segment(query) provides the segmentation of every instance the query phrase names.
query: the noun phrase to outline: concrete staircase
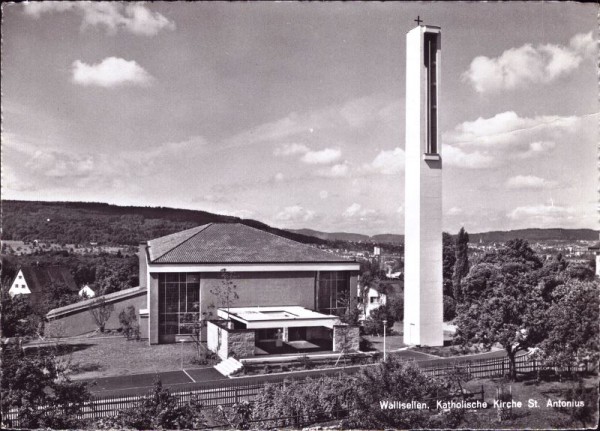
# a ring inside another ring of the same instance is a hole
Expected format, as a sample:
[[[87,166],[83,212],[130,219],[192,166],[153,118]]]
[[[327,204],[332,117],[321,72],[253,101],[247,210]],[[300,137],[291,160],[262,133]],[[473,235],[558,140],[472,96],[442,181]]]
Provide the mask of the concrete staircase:
[[[232,357],[222,361],[218,364],[213,367],[220,373],[225,376],[229,376],[237,372],[243,368],[243,364]]]

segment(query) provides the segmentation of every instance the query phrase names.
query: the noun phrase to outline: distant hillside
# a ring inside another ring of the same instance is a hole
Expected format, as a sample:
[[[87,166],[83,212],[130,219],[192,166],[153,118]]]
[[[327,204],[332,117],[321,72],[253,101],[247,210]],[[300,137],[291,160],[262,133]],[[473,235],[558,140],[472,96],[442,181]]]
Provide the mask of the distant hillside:
[[[367,241],[371,238],[366,235],[353,233],[335,232],[331,233],[327,233],[309,229],[300,229],[298,230],[288,230],[288,232],[310,236],[318,238],[329,241],[337,240],[342,241],[351,241],[358,242],[363,241]]]
[[[213,222],[228,223],[238,222],[294,240],[304,243],[323,244],[323,239],[273,228],[263,223],[253,220],[215,214],[203,211],[157,207],[118,206],[101,203],[68,202],[16,201],[2,201],[2,239],[7,240],[19,240],[30,241],[35,239],[66,244],[85,244],[91,241],[106,245],[114,244],[125,245],[137,245],[142,240],[152,239],[197,226]]]
[[[485,242],[504,242],[516,238],[522,238],[532,242],[537,241],[560,240],[576,241],[577,240],[598,240],[599,236],[599,232],[591,229],[567,229],[555,228],[547,229],[532,228],[507,231],[495,231],[479,233],[469,233],[470,242],[479,242],[480,239]]]
[[[562,240],[572,241],[583,240],[598,240],[599,236],[599,232],[591,229],[565,229],[557,228],[545,229],[532,228],[507,231],[494,231],[478,233],[469,233],[470,243],[479,242],[480,238],[485,242],[505,242],[512,239],[519,238],[525,239],[531,242],[541,241]],[[370,236],[353,233],[342,233],[336,232],[330,233],[307,229],[300,229],[298,230],[289,230],[292,232],[319,238],[325,240],[333,241],[337,240],[346,241],[402,244],[405,236],[396,234],[381,234]]]
[[[392,234],[380,234],[371,236],[353,233],[337,232],[328,233],[309,229],[300,229],[298,230],[288,230],[291,232],[310,236],[330,241],[346,241],[363,242],[386,243],[403,243],[404,235]]]

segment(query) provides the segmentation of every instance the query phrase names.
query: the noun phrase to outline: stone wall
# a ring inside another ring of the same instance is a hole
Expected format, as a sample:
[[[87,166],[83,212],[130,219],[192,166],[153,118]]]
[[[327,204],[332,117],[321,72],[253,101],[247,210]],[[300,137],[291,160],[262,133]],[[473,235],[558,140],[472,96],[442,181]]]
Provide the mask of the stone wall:
[[[235,330],[229,331],[228,338],[228,351],[237,358],[241,358],[254,356],[255,346],[255,334],[254,330]]]
[[[222,320],[207,322],[207,345],[208,349],[216,353],[222,359],[227,359],[230,355],[230,353],[234,354],[236,358],[241,358],[254,356],[255,346],[255,334],[254,330],[240,329],[231,329],[227,328],[227,321]]]
[[[334,325],[333,334],[333,351],[338,352],[344,350],[344,344],[346,348],[345,350],[346,352],[357,351],[359,350],[360,338],[359,330],[358,326],[345,325],[341,324],[342,325]]]

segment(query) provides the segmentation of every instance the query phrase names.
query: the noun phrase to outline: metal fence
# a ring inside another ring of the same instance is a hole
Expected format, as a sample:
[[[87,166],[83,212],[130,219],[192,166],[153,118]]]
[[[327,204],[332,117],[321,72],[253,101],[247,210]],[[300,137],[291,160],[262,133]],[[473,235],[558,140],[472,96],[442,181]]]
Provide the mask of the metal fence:
[[[170,393],[176,397],[179,407],[188,404],[194,399],[201,402],[203,406],[209,407],[220,406],[229,406],[244,401],[252,401],[265,386],[265,381],[243,382],[226,382],[228,386],[222,386],[225,382],[221,380],[198,385],[193,388],[181,389]],[[457,366],[474,378],[499,377],[505,376],[509,371],[509,358],[494,358],[488,359],[455,361],[451,364],[435,364],[440,360],[434,360],[423,363],[416,362],[424,373],[432,377],[442,377],[455,370]],[[120,411],[139,407],[143,401],[148,395],[109,396],[95,396],[85,405],[78,418],[91,420],[113,416]],[[550,367],[542,366],[528,355],[524,355],[516,358],[516,368],[518,373],[525,373],[546,370],[577,372],[587,371],[587,366],[583,365],[578,367]],[[304,375],[293,380],[288,376],[269,376],[268,384],[282,387],[284,381],[297,380],[305,380],[308,376]],[[14,427],[18,427],[18,416],[17,411],[11,410],[4,415],[4,423],[9,423]],[[339,370],[345,373],[355,372],[360,367],[355,367],[351,369]],[[325,374],[309,377],[318,378]]]

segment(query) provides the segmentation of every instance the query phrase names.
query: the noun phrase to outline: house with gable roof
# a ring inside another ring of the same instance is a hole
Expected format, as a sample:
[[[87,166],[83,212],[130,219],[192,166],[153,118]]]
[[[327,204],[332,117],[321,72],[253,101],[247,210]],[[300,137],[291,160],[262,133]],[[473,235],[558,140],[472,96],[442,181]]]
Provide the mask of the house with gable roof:
[[[51,283],[60,283],[66,285],[69,290],[74,293],[78,292],[77,286],[68,268],[60,266],[23,266],[18,271],[9,288],[9,294],[12,298],[17,295],[27,295],[32,304],[37,304],[43,301],[45,291]]]

